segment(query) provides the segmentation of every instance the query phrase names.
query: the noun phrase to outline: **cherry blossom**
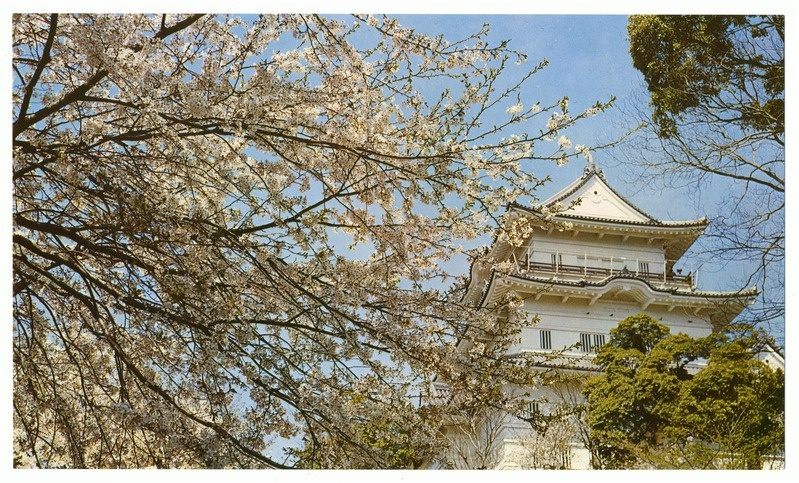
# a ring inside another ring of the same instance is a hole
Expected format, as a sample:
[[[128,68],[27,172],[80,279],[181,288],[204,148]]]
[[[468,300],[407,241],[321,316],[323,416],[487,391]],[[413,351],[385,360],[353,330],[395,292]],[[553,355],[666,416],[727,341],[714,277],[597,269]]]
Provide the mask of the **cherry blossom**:
[[[570,156],[563,141],[553,154],[536,154],[535,143],[567,129],[583,116],[569,116],[565,100],[550,106],[519,100],[521,87],[545,62],[523,76],[503,83],[506,64],[525,57],[489,40],[487,28],[461,40],[426,36],[383,16],[356,16],[346,21],[311,15],[212,16],[208,15],[15,15],[13,19],[13,303],[14,465],[21,467],[385,467],[395,464],[385,447],[412,449],[414,457],[402,462],[425,460],[436,447],[443,403],[424,397],[432,377],[450,385],[458,405],[498,399],[497,384],[527,378],[522,367],[504,365],[501,355],[519,331],[513,322],[498,327],[492,311],[462,304],[463,279],[453,280],[442,263],[463,252],[464,242],[494,233],[504,222],[497,214],[505,204],[535,193],[534,165]],[[497,341],[465,351],[456,348],[488,335]],[[516,239],[529,229],[519,224],[505,235]]]

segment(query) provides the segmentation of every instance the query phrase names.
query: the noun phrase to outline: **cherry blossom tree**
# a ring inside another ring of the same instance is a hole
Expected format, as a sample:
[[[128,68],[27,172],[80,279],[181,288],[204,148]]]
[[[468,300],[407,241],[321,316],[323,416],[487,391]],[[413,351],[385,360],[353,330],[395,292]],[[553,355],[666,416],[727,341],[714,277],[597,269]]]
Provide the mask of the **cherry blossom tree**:
[[[386,17],[356,16],[342,21],[311,15],[216,16],[202,15],[21,15],[13,17],[13,363],[14,465],[24,467],[289,467],[298,463],[283,447],[303,445],[306,467],[358,461],[358,467],[390,467],[384,448],[413,450],[411,461],[423,460],[435,446],[440,405],[413,403],[434,374],[466,403],[495,394],[494,385],[525,375],[502,362],[503,341],[516,337],[514,326],[497,327],[492,312],[465,306],[443,263],[462,253],[463,243],[504,227],[500,206],[530,194],[543,181],[532,174],[537,162],[565,160],[578,154],[564,136],[572,124],[607,107],[601,103],[584,113],[570,114],[567,99],[547,106],[523,97],[523,85],[545,62],[508,81],[506,71],[526,57],[487,41],[487,28],[457,42],[420,34]],[[475,340],[470,351],[456,351],[457,340]]]

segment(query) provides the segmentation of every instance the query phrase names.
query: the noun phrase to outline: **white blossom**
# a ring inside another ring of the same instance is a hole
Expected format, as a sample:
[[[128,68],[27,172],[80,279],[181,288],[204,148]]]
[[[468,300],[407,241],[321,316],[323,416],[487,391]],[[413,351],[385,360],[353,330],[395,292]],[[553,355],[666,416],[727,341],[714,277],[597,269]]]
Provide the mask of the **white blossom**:
[[[62,467],[278,467],[295,464],[341,467],[386,466],[405,450],[424,460],[441,447],[440,422],[421,413],[407,395],[423,393],[430,376],[449,383],[461,404],[496,402],[496,382],[519,377],[516,366],[495,363],[520,331],[511,322],[493,344],[474,345],[471,356],[458,351],[457,341],[477,342],[477,334],[496,329],[495,317],[464,303],[444,266],[467,245],[498,231],[517,247],[530,237],[532,222],[496,223],[504,205],[534,194],[534,145],[571,123],[564,101],[546,123],[549,134],[513,123],[525,117],[522,103],[506,107],[507,99],[520,99],[523,84],[503,81],[507,48],[490,43],[483,29],[463,43],[425,35],[390,18],[356,15],[358,27],[317,15],[69,15],[17,14],[13,16],[12,92],[14,196],[13,442],[15,465]],[[511,118],[494,128],[488,117],[504,109]],[[364,434],[372,435],[392,450],[361,443]],[[432,415],[440,409],[438,402],[424,401]],[[557,142],[565,149],[572,144],[562,135]],[[477,254],[479,265],[494,263]],[[295,453],[280,454],[291,443]]]
[[[511,106],[506,109],[506,113],[512,116],[518,115],[519,114],[523,112],[523,106],[520,102],[516,104]]]
[[[576,145],[574,149],[577,153],[581,154],[584,158],[590,162],[593,161],[592,155],[589,150],[585,145],[579,144],[577,145]]]
[[[594,106],[589,108],[584,111],[585,116],[595,116],[602,111],[601,110],[600,108]]]

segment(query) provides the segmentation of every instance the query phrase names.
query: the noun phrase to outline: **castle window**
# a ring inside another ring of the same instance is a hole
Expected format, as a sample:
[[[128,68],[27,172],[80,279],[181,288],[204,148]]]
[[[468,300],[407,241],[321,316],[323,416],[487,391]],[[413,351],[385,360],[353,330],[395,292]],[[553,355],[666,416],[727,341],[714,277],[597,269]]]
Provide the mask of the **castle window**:
[[[580,333],[580,349],[582,352],[586,352],[586,353],[591,351],[591,334]]]
[[[592,349],[597,352],[605,345],[605,335],[603,334],[596,334],[592,337],[594,338],[593,343],[594,341],[593,347]]]
[[[605,334],[596,334],[580,333],[580,339],[579,348],[581,352],[587,353],[592,352],[598,352],[605,343]]]
[[[541,330],[540,333],[540,345],[541,349],[551,349],[551,331],[547,330]]]
[[[540,407],[538,401],[528,401],[525,405],[522,415],[523,418],[528,419],[533,419],[540,411]]]

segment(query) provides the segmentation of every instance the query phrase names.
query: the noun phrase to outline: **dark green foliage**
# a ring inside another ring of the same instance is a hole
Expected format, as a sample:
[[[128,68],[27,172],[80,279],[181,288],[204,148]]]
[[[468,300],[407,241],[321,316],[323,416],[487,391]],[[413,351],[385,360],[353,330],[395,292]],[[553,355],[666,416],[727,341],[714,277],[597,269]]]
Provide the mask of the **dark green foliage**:
[[[652,325],[652,318],[646,315],[639,314],[639,315],[629,317],[622,321],[616,328],[612,329],[610,333],[611,337],[608,344],[616,348],[635,350],[642,353],[647,351],[665,337],[669,335],[669,328],[656,323]]]
[[[664,137],[675,136],[682,115],[690,109],[724,105],[730,109],[728,121],[745,129],[770,130],[777,134],[784,133],[784,56],[780,48],[784,34],[784,18],[780,16],[763,17],[753,16],[671,16],[642,15],[631,17],[628,28],[633,65],[644,74],[651,96],[651,103],[654,109],[653,118]]]
[[[784,374],[753,358],[758,338],[752,332],[717,334],[695,340],[683,334],[669,335],[669,329],[645,314],[624,319],[611,333],[611,338],[595,359],[605,373],[586,382],[584,393],[588,401],[590,435],[595,467],[607,468],[655,467],[660,468],[761,468],[765,457],[783,452],[784,446]],[[706,368],[689,370],[687,364],[701,359],[707,361]]]
[[[781,338],[784,325],[784,308],[785,72],[784,17],[777,15],[752,16],[686,15],[637,15],[629,17],[628,30],[632,63],[642,74],[648,91],[649,108],[638,111],[635,121],[643,127],[631,143],[629,160],[638,183],[646,181],[685,190],[713,221],[706,234],[698,262],[723,260],[746,265],[746,277],[729,281],[732,289],[755,286],[761,290],[757,303],[742,314],[751,325],[767,326],[775,337]]]

